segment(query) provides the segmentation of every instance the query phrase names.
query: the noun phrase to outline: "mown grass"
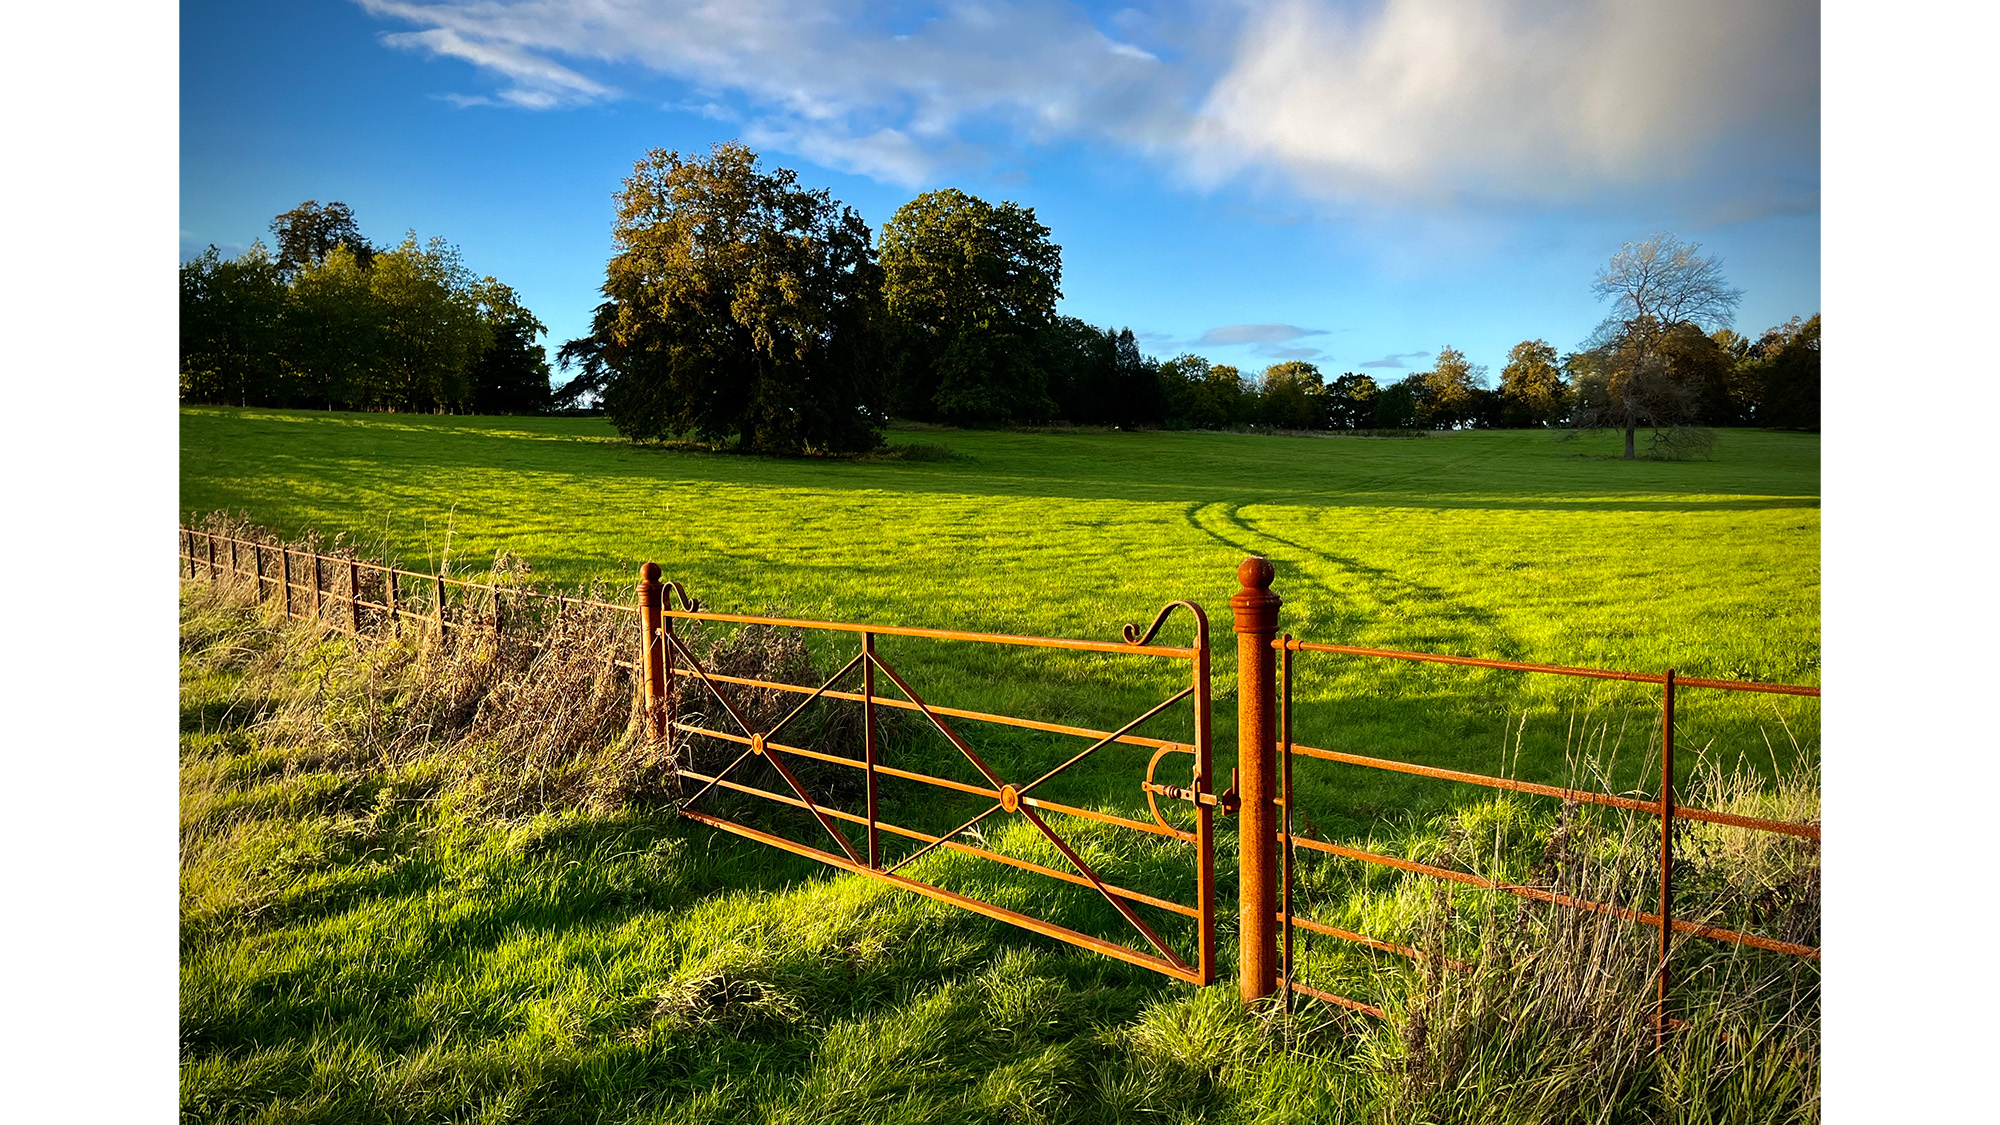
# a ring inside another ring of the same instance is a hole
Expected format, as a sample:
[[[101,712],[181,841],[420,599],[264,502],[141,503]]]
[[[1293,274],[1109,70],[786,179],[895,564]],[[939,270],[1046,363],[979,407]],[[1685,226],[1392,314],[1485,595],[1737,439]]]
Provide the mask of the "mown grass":
[[[182,507],[190,516],[227,508],[289,533],[311,528],[381,548],[420,570],[449,559],[479,571],[504,549],[532,560],[538,581],[625,583],[650,558],[713,608],[859,621],[1110,639],[1170,600],[1193,599],[1208,609],[1215,641],[1218,730],[1232,729],[1234,648],[1226,602],[1241,558],[1262,553],[1275,562],[1285,630],[1310,640],[1777,682],[1819,681],[1819,450],[1817,436],[1728,430],[1709,461],[1622,462],[1615,434],[1562,441],[1535,431],[1436,434],[1417,440],[1190,433],[891,431],[892,444],[919,447],[922,457],[868,461],[781,460],[628,445],[598,419],[419,417],[188,407],[182,411]],[[1576,715],[1629,731],[1606,779],[1617,789],[1652,789],[1644,759],[1657,701],[1645,690],[1579,681],[1307,655],[1299,658],[1295,730],[1301,742],[1548,782],[1567,776]],[[887,639],[882,650],[932,702],[1112,729],[1180,685],[1177,671],[1158,663]],[[1773,771],[1817,752],[1817,703],[1688,691],[1681,700],[1680,737],[1689,777],[1703,756]],[[1361,831],[1386,813],[1441,811],[1465,795],[1450,785],[1311,763],[1301,768],[1300,799],[1329,831]],[[1136,810],[1138,762],[1081,770],[1100,802]],[[1027,762],[1063,752],[992,735]],[[1185,713],[1150,730],[1189,733]],[[823,654],[852,640],[807,638]]]
[[[192,583],[184,594],[182,641],[182,1117],[200,1121],[1816,1121],[1817,991],[1812,965],[1692,949],[1677,961],[1689,1030],[1654,1056],[1645,1020],[1651,934],[1594,916],[1432,892],[1406,881],[1309,869],[1301,884],[1316,916],[1421,946],[1429,958],[1481,955],[1482,972],[1457,978],[1394,958],[1307,947],[1308,979],[1367,997],[1391,1012],[1380,1022],[1308,1005],[1299,1015],[1244,1013],[1234,997],[1227,931],[1220,986],[1203,991],[681,820],[634,731],[606,726],[566,773],[541,756],[564,736],[505,724],[518,693],[539,680],[588,698],[601,674],[569,679],[550,659],[601,668],[606,638],[586,630],[528,660],[475,637],[447,645],[422,629],[360,645]],[[1539,861],[1556,887],[1621,900],[1644,882],[1644,828],[1501,800],[1384,830],[1387,849],[1517,878]],[[1763,890],[1739,912],[1790,902],[1789,924],[1817,926],[1816,868],[1721,831],[1688,850],[1692,883]],[[917,876],[1094,931],[1113,921],[1099,902],[947,853],[919,861]],[[1816,817],[1816,788],[1808,776],[1773,789],[1740,773],[1700,782],[1704,799],[1741,811]],[[1188,857],[1066,823],[1082,851],[1121,882],[1187,872]],[[586,698],[576,714],[616,715]],[[1025,840],[996,830],[1002,851]]]

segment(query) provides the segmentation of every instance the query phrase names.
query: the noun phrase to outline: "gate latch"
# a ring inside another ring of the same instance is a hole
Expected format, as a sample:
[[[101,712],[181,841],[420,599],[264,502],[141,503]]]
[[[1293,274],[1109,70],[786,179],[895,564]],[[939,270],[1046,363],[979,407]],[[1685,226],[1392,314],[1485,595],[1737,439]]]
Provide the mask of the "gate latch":
[[[1212,807],[1225,815],[1236,813],[1240,807],[1240,800],[1236,789],[1237,771],[1232,769],[1229,787],[1219,794],[1202,794],[1195,778],[1188,786],[1179,786],[1155,782],[1149,779],[1142,783],[1142,790],[1150,795],[1156,795]]]

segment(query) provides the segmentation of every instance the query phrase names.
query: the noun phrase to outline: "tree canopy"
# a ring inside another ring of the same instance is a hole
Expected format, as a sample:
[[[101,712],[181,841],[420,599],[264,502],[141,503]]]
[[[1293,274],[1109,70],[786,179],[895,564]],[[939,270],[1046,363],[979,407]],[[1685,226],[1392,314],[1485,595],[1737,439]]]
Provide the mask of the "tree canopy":
[[[900,208],[882,229],[880,243],[883,293],[901,356],[898,402],[906,411],[962,424],[1042,420],[1054,412],[1046,371],[1036,360],[1049,346],[1039,339],[1054,326],[1061,281],[1061,253],[1031,209],[1007,201],[996,206],[954,188],[923,193]]]
[[[491,277],[475,280],[455,247],[436,237],[422,244],[412,231],[393,249],[370,248],[344,204],[307,202],[272,221],[285,249],[276,257],[259,242],[234,259],[224,259],[213,246],[180,268],[181,394],[186,401],[360,409],[513,412],[545,409],[549,400],[548,369],[539,337],[547,331],[509,288]]]
[[[315,200],[307,200],[298,206],[275,217],[269,226],[277,245],[277,266],[281,274],[289,278],[302,268],[319,263],[337,247],[345,245],[365,268],[370,263],[374,250],[360,232],[351,208],[337,200],[322,206]]]
[[[713,442],[735,436],[744,450],[777,453],[867,449],[877,444],[886,415],[879,375],[878,327],[882,285],[866,223],[825,191],[801,188],[790,170],[763,171],[754,152],[740,144],[726,142],[698,159],[654,148],[637,164],[618,195],[613,228],[614,246],[590,340],[566,343],[562,356],[581,362],[600,388],[606,412],[623,435],[641,440],[684,434]]]
[[[1569,387],[1563,376],[1556,349],[1543,340],[1533,339],[1516,344],[1509,350],[1506,363],[1501,372],[1502,426],[1551,426],[1563,420],[1568,414]]]

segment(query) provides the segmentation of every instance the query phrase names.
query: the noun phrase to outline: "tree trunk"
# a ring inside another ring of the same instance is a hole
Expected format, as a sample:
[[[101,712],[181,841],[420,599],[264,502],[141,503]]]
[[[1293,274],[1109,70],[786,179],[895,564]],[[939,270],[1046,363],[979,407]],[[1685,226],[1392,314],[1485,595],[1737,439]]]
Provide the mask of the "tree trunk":
[[[1624,431],[1624,451],[1623,460],[1635,460],[1635,435],[1636,427],[1634,423],[1628,422]]]

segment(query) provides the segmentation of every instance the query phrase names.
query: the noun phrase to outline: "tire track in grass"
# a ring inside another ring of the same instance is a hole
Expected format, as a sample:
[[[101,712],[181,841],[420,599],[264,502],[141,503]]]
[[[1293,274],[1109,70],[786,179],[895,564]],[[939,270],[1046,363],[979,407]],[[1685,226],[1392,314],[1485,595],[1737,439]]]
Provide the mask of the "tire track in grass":
[[[1303,638],[1338,643],[1376,643],[1399,647],[1421,647],[1473,655],[1512,654],[1519,644],[1489,611],[1459,600],[1441,587],[1417,581],[1393,570],[1270,532],[1242,514],[1243,503],[1217,502],[1185,508],[1189,525],[1242,555],[1261,555],[1271,560],[1278,573],[1273,587],[1287,602],[1281,628]],[[1387,637],[1364,637],[1366,623],[1387,621],[1422,625],[1415,635],[1404,628]]]

